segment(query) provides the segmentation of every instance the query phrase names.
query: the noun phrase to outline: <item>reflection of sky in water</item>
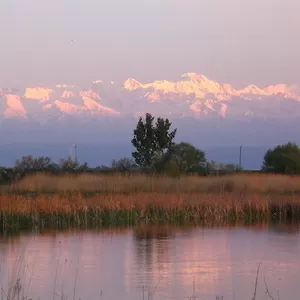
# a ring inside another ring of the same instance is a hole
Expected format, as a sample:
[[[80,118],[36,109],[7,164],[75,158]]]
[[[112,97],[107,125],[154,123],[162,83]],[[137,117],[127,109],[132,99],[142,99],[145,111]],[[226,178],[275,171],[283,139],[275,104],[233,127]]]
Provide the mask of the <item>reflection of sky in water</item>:
[[[231,298],[234,291],[236,299],[251,298],[258,264],[262,261],[257,299],[266,299],[263,276],[267,277],[269,288],[275,294],[279,290],[282,299],[292,298],[296,296],[300,277],[299,269],[300,265],[298,258],[300,253],[298,231],[290,232],[281,228],[247,230],[243,228],[237,229],[191,229],[179,230],[166,227],[163,236],[157,239],[150,236],[143,238],[143,230],[125,230],[113,232],[97,232],[93,231],[64,233],[50,233],[38,236],[26,235],[18,237],[4,238],[0,240],[2,284],[6,290],[8,274],[19,273],[18,277],[22,277],[26,295],[41,296],[45,299],[53,299],[53,293],[59,295],[64,294],[73,299],[74,285],[76,281],[75,296],[85,299],[98,298],[102,290],[102,299],[141,299],[142,286],[156,288],[154,299],[181,298],[191,296],[195,285],[195,292],[204,299],[214,299],[217,294]],[[23,257],[19,268],[15,263],[20,255]],[[25,252],[22,256],[22,248]]]

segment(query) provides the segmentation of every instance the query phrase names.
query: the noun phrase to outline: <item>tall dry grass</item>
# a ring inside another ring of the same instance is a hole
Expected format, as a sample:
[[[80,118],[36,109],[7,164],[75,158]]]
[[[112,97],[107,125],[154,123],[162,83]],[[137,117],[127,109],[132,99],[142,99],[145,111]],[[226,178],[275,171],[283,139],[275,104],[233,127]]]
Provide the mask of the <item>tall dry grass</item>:
[[[0,229],[13,228],[17,229],[23,227],[31,228],[36,227],[42,228],[93,227],[126,225],[130,226],[140,223],[147,223],[192,224],[202,222],[208,223],[213,222],[221,223],[242,221],[250,222],[274,220],[279,221],[300,220],[300,177],[293,177],[274,175],[236,175],[220,177],[184,177],[177,179],[167,177],[127,176],[107,175],[51,176],[42,174],[27,177],[13,185],[0,187]]]
[[[163,224],[161,223],[176,224],[222,223],[243,221],[249,223],[273,220],[280,221],[300,220],[300,196],[284,195],[286,196],[276,195],[272,196],[259,194],[241,195],[231,193],[223,194],[191,193],[142,193],[126,194],[97,195],[86,197],[82,194],[50,195],[39,195],[35,197],[22,195],[0,196],[0,228],[4,229],[37,228],[95,227],[108,226],[132,226],[140,223]]]
[[[9,186],[1,186],[0,192],[4,193],[8,192],[12,193],[33,192],[41,193],[46,192],[73,192],[118,194],[119,193],[125,194],[129,193],[146,192],[169,193],[185,193],[190,192],[211,193],[215,192],[220,193],[225,192],[248,193],[262,193],[295,194],[300,193],[300,176],[295,176],[258,174],[254,175],[240,174],[217,177],[210,177],[188,176],[177,178],[136,175],[131,176],[113,175],[96,175],[84,174],[76,176],[72,175],[54,176],[39,173],[39,174],[29,176],[18,182]]]

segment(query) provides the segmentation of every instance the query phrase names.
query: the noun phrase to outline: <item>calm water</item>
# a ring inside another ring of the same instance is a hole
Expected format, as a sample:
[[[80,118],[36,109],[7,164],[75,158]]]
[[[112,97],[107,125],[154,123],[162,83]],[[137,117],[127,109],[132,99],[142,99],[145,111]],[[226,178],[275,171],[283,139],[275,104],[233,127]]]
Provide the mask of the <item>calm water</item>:
[[[265,275],[269,289],[277,299],[277,289],[281,299],[298,299],[300,276],[300,243],[298,227],[278,225],[274,227],[231,228],[184,228],[162,227],[141,227],[137,229],[92,231],[49,232],[41,234],[22,234],[18,236],[1,237],[0,242],[1,264],[1,282],[7,294],[8,279],[21,277],[25,296],[40,297],[44,300],[53,299],[62,299],[61,294],[67,295],[67,299],[102,299],[123,300],[148,299],[149,290],[154,292],[152,299],[186,299],[195,293],[199,299],[216,299],[216,295],[223,295],[227,299],[252,299],[257,267],[262,260],[257,292],[257,299],[271,299],[265,294],[264,277]]]

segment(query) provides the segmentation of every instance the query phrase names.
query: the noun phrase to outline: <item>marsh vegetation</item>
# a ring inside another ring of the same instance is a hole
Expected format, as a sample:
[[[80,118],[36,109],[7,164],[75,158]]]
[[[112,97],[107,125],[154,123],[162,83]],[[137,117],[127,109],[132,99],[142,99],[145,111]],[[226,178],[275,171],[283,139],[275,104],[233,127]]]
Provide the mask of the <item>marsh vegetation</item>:
[[[186,176],[178,178],[172,178],[164,176],[152,176],[140,175],[134,176],[112,175],[92,175],[88,174],[60,176],[41,174],[29,176],[14,184],[0,187],[0,212],[2,229],[16,229],[23,228],[72,227],[131,226],[141,223],[162,224],[160,223],[183,224],[242,222],[250,223],[266,221],[295,221],[300,219],[300,177],[293,177],[285,175],[238,175],[214,177]]]

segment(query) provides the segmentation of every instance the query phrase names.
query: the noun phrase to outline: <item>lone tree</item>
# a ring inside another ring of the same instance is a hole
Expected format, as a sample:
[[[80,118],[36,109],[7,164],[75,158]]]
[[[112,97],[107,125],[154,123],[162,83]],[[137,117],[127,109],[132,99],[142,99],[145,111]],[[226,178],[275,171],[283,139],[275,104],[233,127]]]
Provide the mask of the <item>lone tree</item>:
[[[279,145],[273,149],[269,149],[265,154],[262,169],[264,171],[277,173],[296,174],[300,174],[300,148],[294,143],[288,143],[283,145]]]
[[[132,141],[131,141],[136,150],[132,155],[137,165],[143,168],[150,168],[154,166],[159,158],[165,153],[169,153],[174,145],[173,139],[174,140],[177,130],[178,129],[170,130],[172,123],[168,119],[160,118],[162,117],[157,118],[155,125],[154,122],[154,117],[150,113],[146,113],[144,120],[140,117],[136,127]]]

